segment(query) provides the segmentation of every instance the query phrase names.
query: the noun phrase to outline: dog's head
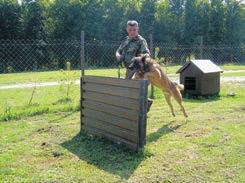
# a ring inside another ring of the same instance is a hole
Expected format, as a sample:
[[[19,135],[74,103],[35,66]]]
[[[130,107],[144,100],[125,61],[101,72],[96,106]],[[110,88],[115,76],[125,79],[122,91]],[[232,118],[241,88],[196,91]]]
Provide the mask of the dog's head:
[[[145,55],[143,56],[135,57],[132,59],[132,63],[129,65],[129,69],[131,70],[140,71],[144,71],[146,67],[147,63],[146,62],[146,57]]]

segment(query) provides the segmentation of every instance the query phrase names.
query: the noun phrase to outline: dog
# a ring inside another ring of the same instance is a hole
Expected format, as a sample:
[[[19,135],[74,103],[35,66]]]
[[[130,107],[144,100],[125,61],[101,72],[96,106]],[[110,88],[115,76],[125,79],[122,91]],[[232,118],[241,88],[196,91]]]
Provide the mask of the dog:
[[[134,57],[131,64],[129,65],[129,69],[136,72],[135,73],[132,79],[138,80],[142,79],[146,79],[147,80],[153,85],[159,88],[163,91],[166,101],[168,104],[171,110],[172,115],[175,116],[173,106],[171,102],[171,97],[173,97],[177,102],[180,106],[181,110],[186,118],[188,116],[183,105],[182,104],[182,96],[180,91],[184,90],[184,85],[176,83],[177,82],[172,82],[162,70],[159,64],[155,63],[153,59],[144,55],[142,56]]]

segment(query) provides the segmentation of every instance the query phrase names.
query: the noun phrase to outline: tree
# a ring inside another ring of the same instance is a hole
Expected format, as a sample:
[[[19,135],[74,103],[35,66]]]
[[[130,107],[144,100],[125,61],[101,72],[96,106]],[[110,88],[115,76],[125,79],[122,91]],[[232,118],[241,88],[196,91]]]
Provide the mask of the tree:
[[[241,10],[240,9],[239,2],[238,2],[234,0],[227,0],[226,3],[226,11],[225,28],[225,43],[228,44],[236,44],[240,42],[240,38],[241,36],[240,34],[240,30],[242,23],[241,19],[239,14]]]
[[[22,2],[22,19],[21,19],[23,26],[23,38],[34,39],[44,39],[46,36],[44,25],[43,10],[41,6],[39,1],[26,0]]]
[[[17,1],[9,0],[1,0],[0,3],[0,39],[15,39],[19,37],[20,37],[21,27],[20,17],[21,13],[21,8]]]
[[[154,35],[154,29],[156,22],[155,18],[156,8],[156,0],[143,0],[142,3],[141,11],[140,22],[140,28],[142,31],[142,35],[146,37],[148,37],[152,32]]]
[[[209,43],[212,44],[218,43],[218,44],[222,43],[223,40],[224,42],[224,31],[225,33],[224,27],[225,17],[223,1],[221,0],[211,0],[209,15],[209,28],[208,35]]]
[[[185,5],[185,0],[169,0],[169,8],[173,16],[173,21],[175,26],[174,27],[174,35],[176,38],[177,43],[181,44],[183,37],[183,30],[182,19],[184,11]]]
[[[240,7],[239,16],[240,22],[240,26],[238,30],[239,38],[241,42],[241,43],[245,45],[245,4],[241,4]]]
[[[173,34],[174,26],[174,24],[172,20],[172,15],[169,8],[169,1],[167,0],[161,0],[163,1],[158,1],[156,4],[156,10],[155,17],[156,21],[154,29],[154,40],[161,42],[169,43],[170,42],[175,42],[175,38]]]
[[[183,39],[184,44],[188,44],[189,45],[193,43],[198,33],[197,30],[197,15],[196,0],[187,0],[186,3],[185,7],[184,22],[184,41]]]
[[[113,0],[115,1],[109,0],[107,0],[103,2],[104,16],[104,25],[103,23],[104,29],[104,39],[107,40],[120,40],[124,38],[125,34],[125,25],[122,26],[121,22],[123,21],[124,17],[124,11],[122,6],[121,5],[119,0]]]
[[[17,38],[40,39],[50,38],[67,39],[79,39],[81,30],[86,32],[86,40],[121,40],[126,34],[125,28],[126,22],[130,19],[134,19],[138,21],[140,25],[140,34],[147,38],[151,32],[154,34],[154,40],[160,42],[173,42],[179,44],[186,44],[190,45],[197,42],[199,37],[202,36],[205,44],[217,44],[221,43],[230,44],[238,44],[245,41],[245,15],[244,4],[237,0],[140,0],[88,0],[84,1],[78,0],[22,0],[20,5],[16,0],[0,0],[0,38],[9,39]]]

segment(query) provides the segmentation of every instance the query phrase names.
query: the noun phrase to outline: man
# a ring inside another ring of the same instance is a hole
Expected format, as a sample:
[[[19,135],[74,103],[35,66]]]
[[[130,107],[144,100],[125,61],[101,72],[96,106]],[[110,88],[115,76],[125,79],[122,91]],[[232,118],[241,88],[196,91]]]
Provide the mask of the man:
[[[119,62],[123,62],[123,63],[127,70],[126,73],[126,79],[131,79],[133,76],[135,71],[132,71],[128,69],[128,67],[131,63],[132,58],[133,58],[141,54],[145,54],[148,56],[150,56],[150,52],[148,48],[146,40],[141,36],[139,34],[139,29],[138,22],[133,20],[127,22],[127,28],[126,28],[128,35],[125,40],[121,43],[120,47],[117,49],[116,53],[116,57]]]
[[[119,62],[123,62],[123,63],[127,70],[126,71],[126,79],[132,79],[133,75],[134,75],[135,71],[129,70],[129,68],[128,68],[132,61],[132,57],[133,58],[141,54],[145,54],[145,55],[150,57],[150,52],[146,41],[143,37],[139,35],[139,29],[138,22],[133,20],[127,22],[127,28],[126,28],[128,35],[125,40],[121,43],[120,47],[117,49],[116,53],[116,57]],[[148,99],[148,106],[147,110],[148,112],[154,100]]]

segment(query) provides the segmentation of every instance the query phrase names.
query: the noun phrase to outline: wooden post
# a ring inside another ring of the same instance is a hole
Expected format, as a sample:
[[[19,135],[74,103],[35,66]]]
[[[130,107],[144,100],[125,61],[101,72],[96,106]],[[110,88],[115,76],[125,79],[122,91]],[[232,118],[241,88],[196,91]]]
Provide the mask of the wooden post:
[[[84,47],[84,31],[81,31],[81,50],[80,54],[81,68],[81,75],[82,77],[85,73],[84,71],[85,69],[85,59],[84,54],[85,56]]]
[[[153,48],[154,50],[153,43],[153,36],[151,32],[150,37],[150,50],[151,56],[154,60],[154,51]],[[151,89],[150,98],[153,99],[154,99],[154,87],[151,83]]]
[[[82,129],[83,123],[82,119],[83,115],[82,113],[83,105],[83,86],[82,88],[83,82],[83,77],[85,73],[85,59],[84,54],[85,56],[84,47],[84,31],[81,31],[81,49],[80,54],[81,70],[80,85],[80,116],[81,128],[80,132]]]

